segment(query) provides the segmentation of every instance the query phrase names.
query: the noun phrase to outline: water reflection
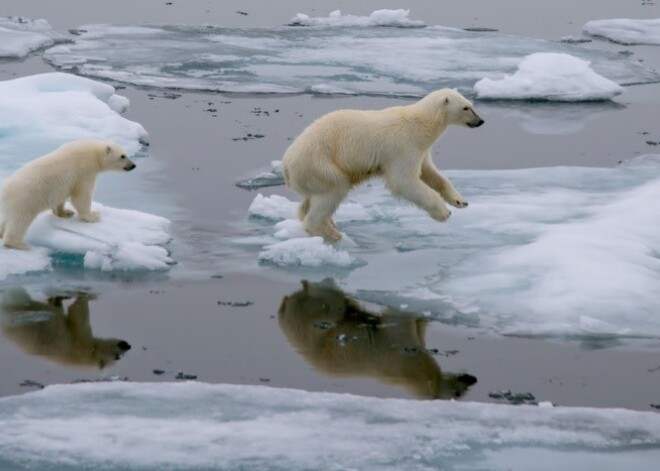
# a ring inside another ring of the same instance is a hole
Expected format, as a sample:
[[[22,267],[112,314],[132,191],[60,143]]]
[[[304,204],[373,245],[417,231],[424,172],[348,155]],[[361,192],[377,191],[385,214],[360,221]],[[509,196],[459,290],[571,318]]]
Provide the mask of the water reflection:
[[[454,398],[462,396],[477,380],[470,374],[444,373],[425,345],[426,319],[388,309],[380,313],[370,312],[338,289],[332,280],[326,280],[320,283],[302,281],[302,289],[284,297],[279,310],[279,325],[294,348],[318,371],[328,375],[349,377],[362,376],[375,378],[385,383],[403,386],[414,396],[423,399]]]
[[[3,292],[0,307],[2,332],[5,338],[26,353],[44,358],[66,366],[102,369],[112,365],[122,357],[131,347],[125,340],[111,338],[96,338],[93,334],[89,317],[89,301],[94,299],[93,294],[83,293],[77,294],[73,302],[70,295],[53,296],[44,301],[36,301],[22,288],[14,288]]]

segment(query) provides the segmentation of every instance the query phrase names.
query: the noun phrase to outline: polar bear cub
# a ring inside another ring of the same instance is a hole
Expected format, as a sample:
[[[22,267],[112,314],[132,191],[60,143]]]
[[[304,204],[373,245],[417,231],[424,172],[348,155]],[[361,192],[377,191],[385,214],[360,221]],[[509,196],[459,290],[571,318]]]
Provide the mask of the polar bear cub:
[[[29,249],[28,245],[22,241],[30,225],[39,213],[47,209],[52,209],[53,213],[60,217],[71,217],[74,213],[64,207],[66,200],[70,199],[81,220],[88,222],[97,222],[100,218],[99,214],[91,210],[92,197],[98,173],[109,170],[130,171],[137,166],[130,160],[123,149],[112,141],[98,140],[81,140],[67,143],[50,153],[35,159],[22,167],[7,179],[0,194],[0,209],[3,218],[0,224],[0,235],[6,248]]]
[[[382,176],[392,193],[417,205],[438,221],[445,221],[451,214],[445,203],[460,208],[469,205],[447,178],[438,171],[431,160],[431,147],[450,124],[475,128],[480,126],[485,122],[476,112],[471,102],[454,89],[442,89],[429,94],[414,104],[371,111],[355,110],[339,110],[320,117],[302,132],[292,143],[283,155],[282,166],[286,184],[304,197],[297,213],[309,235],[321,236],[328,242],[338,241],[342,237],[334,226],[332,215],[352,187],[371,177]]]

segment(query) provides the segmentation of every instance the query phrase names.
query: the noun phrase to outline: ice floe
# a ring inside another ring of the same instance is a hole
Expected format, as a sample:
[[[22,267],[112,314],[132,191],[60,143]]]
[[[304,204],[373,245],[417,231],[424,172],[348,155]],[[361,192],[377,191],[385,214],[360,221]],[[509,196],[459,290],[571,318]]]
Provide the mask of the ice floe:
[[[335,219],[339,230],[351,238],[351,245],[336,247],[357,261],[337,281],[340,287],[359,298],[397,307],[403,302],[418,312],[429,311],[437,320],[485,327],[504,334],[529,336],[630,337],[660,337],[660,299],[656,294],[660,289],[660,225],[654,223],[660,211],[660,156],[640,156],[615,168],[562,167],[516,170],[446,172],[471,204],[465,210],[456,210],[444,225],[433,221],[422,211],[393,197],[377,179],[357,189],[339,209]],[[256,261],[272,244],[277,244],[281,265],[307,265],[300,257],[301,224],[295,219],[296,203],[284,197],[257,195],[250,209],[244,236],[234,241]],[[317,249],[318,258],[306,252],[305,260],[313,260],[315,276],[306,271],[306,278],[323,279],[334,266],[327,246],[307,240],[306,251]]]
[[[45,19],[34,19],[19,17],[0,17],[0,58],[19,58],[24,57],[33,51],[50,46],[58,42],[62,42],[67,40],[64,36],[56,32]]]
[[[53,270],[54,266],[63,264],[89,270],[118,271],[168,270],[173,263],[165,246],[170,240],[169,230],[170,222],[165,218],[136,211],[113,208],[94,203],[92,209],[101,213],[101,221],[97,223],[87,223],[74,218],[59,218],[49,212],[41,213],[29,228],[25,241],[33,246],[29,251],[10,250],[0,246],[0,281],[5,280],[12,275],[36,274]]]
[[[491,470],[554,470],[559,462],[564,469],[589,469],[597,467],[634,471],[652,469],[660,458],[660,414],[613,409],[518,406],[448,401],[419,401],[360,397],[345,394],[317,393],[260,386],[211,385],[200,383],[113,383],[50,386],[40,391],[0,399],[0,469],[80,470],[87,469],[257,469],[270,471],[322,469],[333,470],[355,469],[401,471],[486,469]]]
[[[292,18],[290,26],[321,26],[344,27],[371,27],[375,26],[400,27],[404,28],[409,27],[425,27],[426,23],[416,20],[411,20],[409,17],[410,10],[399,9],[395,10],[382,9],[373,11],[369,16],[346,15],[342,15],[340,10],[333,11],[326,17],[311,17],[307,14],[299,13]]]
[[[139,124],[119,115],[128,107],[128,99],[116,94],[114,87],[82,77],[60,72],[54,72],[29,76],[0,82],[0,169],[14,170],[34,158],[51,151],[67,141],[78,139],[98,138],[114,140],[132,155],[142,148],[141,140],[147,137],[145,129]]]
[[[494,80],[489,78],[483,78],[473,86],[478,98],[483,99],[508,99],[576,102],[581,101],[597,101],[608,100],[622,93],[624,89],[616,83],[599,75],[592,70],[589,62],[567,54],[549,53],[535,53],[524,58],[520,63],[516,72],[503,78]]]
[[[80,26],[73,44],[56,45],[44,53],[46,60],[64,70],[74,70],[81,75],[143,86],[179,89],[259,93],[337,93],[379,95],[420,96],[441,87],[455,87],[470,93],[475,82],[485,77],[498,79],[513,72],[524,57],[537,52],[549,52],[569,54],[590,61],[595,72],[622,85],[660,81],[660,74],[618,53],[585,48],[577,45],[490,32],[473,32],[437,26],[421,28],[386,28],[373,26],[375,18],[403,20],[405,11],[382,10],[369,16],[334,15],[326,18],[306,18],[310,22],[325,26],[237,29],[212,26],[158,25],[124,26],[98,24]]]
[[[583,27],[583,31],[589,35],[606,38],[610,41],[626,45],[660,45],[660,18],[655,19],[615,19],[595,20],[587,22]]]

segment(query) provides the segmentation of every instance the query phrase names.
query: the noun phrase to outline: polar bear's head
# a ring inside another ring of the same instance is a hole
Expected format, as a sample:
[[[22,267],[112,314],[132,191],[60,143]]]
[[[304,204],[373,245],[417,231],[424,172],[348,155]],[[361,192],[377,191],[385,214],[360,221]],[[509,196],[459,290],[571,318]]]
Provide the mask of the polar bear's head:
[[[473,104],[457,91],[453,89],[445,89],[441,91],[441,106],[444,107],[448,123],[473,128],[481,126],[485,121],[476,113]]]
[[[132,171],[137,165],[127,157],[125,150],[113,142],[108,141],[103,143],[102,142],[101,161],[101,167],[105,170]]]

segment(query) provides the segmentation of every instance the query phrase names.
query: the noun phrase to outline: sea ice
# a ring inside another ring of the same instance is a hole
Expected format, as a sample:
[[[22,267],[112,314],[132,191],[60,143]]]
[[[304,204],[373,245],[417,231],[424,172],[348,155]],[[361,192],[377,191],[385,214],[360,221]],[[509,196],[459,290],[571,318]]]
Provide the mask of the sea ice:
[[[549,53],[535,53],[524,58],[520,63],[516,72],[503,78],[494,80],[489,78],[483,78],[474,85],[474,89],[478,98],[483,99],[508,99],[576,102],[581,101],[595,101],[608,100],[623,92],[624,88],[614,82],[599,75],[592,70],[589,62],[567,54]]]
[[[72,44],[54,46],[44,53],[46,60],[64,70],[74,70],[81,75],[150,87],[256,93],[340,93],[375,95],[418,96],[442,87],[455,87],[469,94],[475,82],[485,77],[497,79],[513,72],[524,57],[537,52],[551,52],[569,54],[591,62],[593,69],[599,74],[622,85],[660,81],[660,75],[642,64],[613,52],[595,50],[576,45],[489,32],[472,32],[436,26],[421,28],[387,28],[372,26],[375,21],[400,22],[407,17],[402,10],[381,10],[369,16],[358,17],[335,14],[327,18],[306,18],[318,26],[235,29],[212,26],[161,25],[119,26],[98,24],[81,26]]]
[[[493,171],[448,171],[449,177],[470,202],[468,209],[454,211],[449,221],[440,225],[414,206],[396,199],[376,180],[358,188],[339,209],[335,218],[338,228],[354,242],[337,248],[360,263],[348,265],[337,284],[357,298],[396,307],[405,302],[416,312],[428,311],[437,320],[489,328],[504,334],[531,336],[553,335],[587,337],[603,336],[659,338],[660,334],[660,298],[655,294],[660,291],[660,225],[654,223],[660,207],[660,155],[647,155],[613,168],[564,167]],[[243,252],[252,252],[252,261],[261,257],[265,246],[296,240],[283,248],[289,257],[296,257],[303,234],[295,217],[296,203],[278,195],[256,195],[244,233],[251,235],[237,240]],[[311,280],[326,278],[334,260],[328,253],[332,247],[308,239],[306,256],[317,267],[304,275]],[[286,264],[305,265],[297,259]]]
[[[0,17],[0,58],[21,58],[36,50],[50,46],[58,42],[62,42],[67,40],[64,36],[54,31],[48,22],[43,19],[34,19],[19,17]]]
[[[410,10],[399,9],[395,10],[382,9],[373,11],[369,16],[342,15],[340,10],[336,10],[331,12],[328,17],[314,17],[301,13],[296,14],[291,21],[290,26],[322,26],[345,27],[368,27],[377,26],[400,27],[404,28],[409,27],[426,27],[425,23],[421,21],[408,19]]]
[[[139,383],[113,382],[54,386],[18,396],[0,398],[0,469],[39,469],[43,471],[97,469],[201,469],[299,471],[312,469],[409,471],[485,469],[494,471],[555,470],[560,462],[563,469],[625,469],[629,471],[654,469],[660,457],[660,415],[650,412],[591,408],[518,406],[450,401],[421,401],[386,399],[255,386],[215,385],[194,382],[178,383]]]
[[[660,18],[655,19],[618,19],[596,20],[590,21],[585,24],[583,28],[584,32],[593,36],[602,37],[606,38],[610,41],[626,45],[660,45]]]
[[[142,148],[141,140],[147,137],[145,129],[139,124],[123,117],[119,114],[128,107],[128,99],[115,94],[114,87],[85,78],[65,73],[56,72],[36,75],[0,82],[0,168],[13,171],[30,160],[53,150],[65,142],[76,139],[101,138],[114,140],[132,155]]]
[[[169,230],[170,222],[165,218],[136,211],[113,208],[94,203],[93,209],[101,213],[101,221],[93,224],[83,222],[75,218],[59,218],[48,212],[41,213],[30,227],[26,236],[26,242],[34,246],[28,251],[11,250],[0,246],[0,282],[11,276],[43,272],[53,270],[53,266],[64,261],[90,270],[119,271],[167,270],[173,262],[164,246],[170,239]]]

